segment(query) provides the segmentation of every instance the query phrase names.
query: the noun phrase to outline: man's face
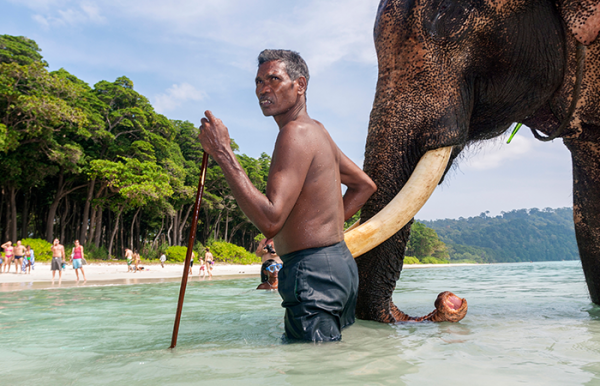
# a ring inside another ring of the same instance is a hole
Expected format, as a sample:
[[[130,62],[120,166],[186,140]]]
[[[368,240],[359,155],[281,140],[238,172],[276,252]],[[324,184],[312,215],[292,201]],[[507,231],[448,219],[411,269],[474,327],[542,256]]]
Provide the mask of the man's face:
[[[270,61],[264,63],[259,67],[255,81],[256,87],[256,94],[259,100],[260,106],[265,116],[276,116],[287,112],[298,102],[298,98],[304,97],[298,93],[299,87],[298,80],[292,81],[287,73],[285,64],[280,61]]]

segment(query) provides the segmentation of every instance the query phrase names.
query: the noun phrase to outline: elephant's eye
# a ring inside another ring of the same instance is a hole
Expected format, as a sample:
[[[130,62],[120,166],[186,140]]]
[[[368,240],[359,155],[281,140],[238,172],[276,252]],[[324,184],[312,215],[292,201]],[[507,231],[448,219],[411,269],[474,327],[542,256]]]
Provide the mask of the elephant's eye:
[[[432,6],[424,15],[424,27],[432,39],[441,43],[445,41],[450,42],[457,41],[466,31],[470,29],[469,17],[472,15],[473,9],[470,3],[458,0],[434,0]]]

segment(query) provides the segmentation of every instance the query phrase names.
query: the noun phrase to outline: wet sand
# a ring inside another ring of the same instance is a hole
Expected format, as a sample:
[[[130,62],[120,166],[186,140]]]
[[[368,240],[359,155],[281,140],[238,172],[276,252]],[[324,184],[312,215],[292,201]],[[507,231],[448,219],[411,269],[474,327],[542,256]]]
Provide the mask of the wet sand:
[[[35,263],[35,269],[29,274],[20,273],[16,274],[12,264],[10,273],[0,273],[0,292],[33,289],[67,288],[78,286],[93,286],[126,285],[149,283],[176,282],[181,281],[183,270],[183,264],[165,264],[164,269],[158,264],[141,264],[145,269],[135,273],[127,271],[127,265],[123,263],[92,263],[84,266],[87,281],[84,283],[80,273],[80,281],[76,282],[76,276],[71,264],[66,266],[66,270],[62,272],[62,279],[59,285],[58,272],[53,283],[50,263]],[[230,279],[236,277],[258,276],[260,272],[260,265],[234,265],[217,263],[214,267],[212,280]],[[437,268],[473,265],[475,264],[420,264],[416,265],[404,265],[404,269]],[[193,269],[193,275],[188,277],[188,281],[209,280],[208,277],[203,278],[198,276],[199,269],[196,265]]]

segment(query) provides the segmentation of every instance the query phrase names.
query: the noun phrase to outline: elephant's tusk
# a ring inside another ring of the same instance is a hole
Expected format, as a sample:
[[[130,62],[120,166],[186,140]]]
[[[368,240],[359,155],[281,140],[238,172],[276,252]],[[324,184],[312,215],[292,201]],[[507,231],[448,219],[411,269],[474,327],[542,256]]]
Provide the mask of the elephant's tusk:
[[[421,158],[411,176],[405,185],[392,201],[376,215],[360,226],[345,232],[345,241],[353,257],[358,257],[379,245],[396,233],[411,220],[427,201],[435,189],[444,173],[452,151],[452,146],[429,151]]]

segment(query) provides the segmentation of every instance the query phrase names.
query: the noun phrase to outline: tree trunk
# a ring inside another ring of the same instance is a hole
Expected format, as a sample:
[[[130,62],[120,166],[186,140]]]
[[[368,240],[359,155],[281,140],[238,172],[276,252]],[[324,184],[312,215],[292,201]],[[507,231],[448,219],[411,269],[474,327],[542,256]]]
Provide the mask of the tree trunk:
[[[31,190],[30,190],[24,195],[24,199],[22,215],[21,235],[21,239],[23,239],[28,238],[29,234],[28,232],[29,218],[29,212],[30,202]]]
[[[94,238],[94,243],[96,248],[99,248],[100,246],[102,234],[102,218],[103,210],[104,209],[101,208],[97,209],[96,222],[95,230],[96,234],[91,236],[95,237]]]
[[[188,208],[185,215],[181,221],[178,232],[179,232],[179,238],[180,240],[184,240],[183,235],[183,231],[185,227],[187,221],[192,210],[194,206],[194,204],[191,204]],[[183,212],[183,207],[185,206],[182,206],[182,214]]]
[[[10,199],[10,211],[11,215],[10,228],[11,229],[10,234],[12,242],[16,244],[17,238],[17,212],[16,197],[17,189],[14,187],[10,187],[9,191]]]
[[[161,221],[161,227],[154,240],[152,244],[155,249],[157,247],[157,243],[160,236],[162,232],[164,225],[164,216],[162,216]]]
[[[95,178],[92,178],[88,185],[88,190],[82,216],[83,216],[81,224],[81,229],[79,238],[80,244],[85,245],[87,239],[88,229],[88,223],[89,213],[95,185]]]
[[[62,215],[59,219],[60,229],[60,238],[61,242],[65,243],[65,230],[67,223],[68,217],[70,210],[70,202],[67,198],[65,201],[65,209]]]
[[[218,240],[217,236],[218,236],[220,229],[220,220],[222,215],[222,211],[220,211],[218,216],[215,222],[214,229],[213,239],[216,240]]]
[[[120,207],[118,212],[117,217],[114,223],[115,224],[111,234],[108,249],[108,254],[109,258],[112,258],[112,249],[115,236],[119,228],[119,223],[123,209],[123,207]]]
[[[134,250],[134,226],[138,215],[141,209],[141,207],[139,207],[135,213],[131,224],[130,235],[130,240],[129,244],[131,249]]]
[[[53,240],[54,222],[57,210],[61,200],[63,198],[70,193],[86,185],[81,185],[71,189],[65,190],[67,184],[64,180],[64,175],[62,170],[59,175],[58,189],[53,202],[50,206],[48,212],[46,227],[46,240],[51,243]]]
[[[229,210],[226,210],[225,227],[225,229],[224,240],[228,241],[228,232],[229,214]]]
[[[169,219],[170,220],[169,223],[170,223],[169,227],[167,231],[167,235],[168,241],[169,246],[174,245],[171,242],[171,234],[170,234],[173,224],[173,220],[171,216]]]
[[[123,217],[125,216],[121,216],[120,231],[120,243],[119,247],[118,252],[122,253],[124,250],[124,234],[123,236],[124,228],[124,221]]]

